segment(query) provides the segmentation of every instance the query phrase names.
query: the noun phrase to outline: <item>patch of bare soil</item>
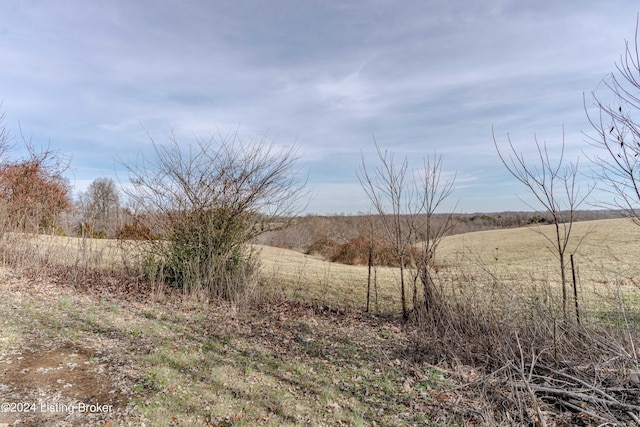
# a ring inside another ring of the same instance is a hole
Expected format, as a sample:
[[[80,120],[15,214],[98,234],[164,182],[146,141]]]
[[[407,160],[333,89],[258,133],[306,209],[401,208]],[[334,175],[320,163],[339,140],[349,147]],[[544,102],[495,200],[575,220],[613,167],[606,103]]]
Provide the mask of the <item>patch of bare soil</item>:
[[[109,376],[109,372],[114,370],[107,357],[92,349],[71,343],[63,343],[59,348],[33,347],[11,352],[0,357],[0,382],[4,397],[4,405],[9,405],[0,416],[3,422],[9,425],[38,425],[55,424],[62,425],[75,422],[90,423],[106,422],[117,412],[126,406],[127,400]]]
[[[56,312],[61,298],[70,305],[88,303],[85,297],[44,278],[25,278],[5,270],[0,277],[0,299],[5,303],[0,312],[0,426],[54,426],[117,425],[131,413],[128,403],[131,379],[126,367],[126,347],[129,343],[97,334],[81,334],[77,337],[73,336],[74,320]]]

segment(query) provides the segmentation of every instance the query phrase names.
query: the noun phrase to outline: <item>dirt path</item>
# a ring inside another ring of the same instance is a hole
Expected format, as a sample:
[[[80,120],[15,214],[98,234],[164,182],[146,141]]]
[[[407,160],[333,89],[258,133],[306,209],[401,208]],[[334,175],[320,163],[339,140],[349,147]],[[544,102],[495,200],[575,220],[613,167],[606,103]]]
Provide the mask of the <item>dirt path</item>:
[[[127,346],[131,343],[121,337],[109,337],[96,328],[91,331],[91,326],[77,314],[81,306],[90,307],[96,302],[45,279],[19,277],[6,269],[0,278],[0,299],[3,303],[0,309],[0,406],[0,426],[56,426],[111,425],[131,417],[133,411],[127,406],[132,380],[127,368]]]

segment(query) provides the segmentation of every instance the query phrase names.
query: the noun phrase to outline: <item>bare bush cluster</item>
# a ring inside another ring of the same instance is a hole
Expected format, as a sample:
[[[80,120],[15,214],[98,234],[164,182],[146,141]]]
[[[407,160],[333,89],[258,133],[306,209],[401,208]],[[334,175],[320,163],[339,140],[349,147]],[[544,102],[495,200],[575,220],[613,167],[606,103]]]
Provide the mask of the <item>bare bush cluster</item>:
[[[442,179],[442,158],[436,155],[425,158],[420,171],[410,171],[407,157],[399,163],[395,161],[393,153],[383,151],[376,143],[376,150],[379,162],[372,168],[368,168],[363,155],[362,164],[358,171],[359,180],[371,203],[387,242],[392,248],[399,266],[400,280],[400,295],[403,318],[407,321],[409,314],[405,270],[408,270],[412,293],[413,307],[417,314],[436,315],[439,306],[444,304],[433,281],[432,272],[437,247],[453,227],[453,214],[446,215],[445,220],[435,223],[434,218],[436,212],[452,193],[455,177]],[[422,285],[422,305],[418,301],[418,284]],[[370,256],[370,268],[373,260]]]
[[[411,351],[412,355],[422,361],[449,367],[464,381],[453,391],[460,399],[471,400],[477,411],[458,414],[459,419],[474,419],[482,425],[622,425],[631,425],[638,421],[640,392],[634,374],[638,371],[637,356],[634,351],[638,332],[637,327],[629,329],[591,319],[580,325],[562,320],[561,314],[537,297],[544,289],[519,292],[498,279],[493,285],[498,293],[507,293],[509,303],[496,305],[488,296],[489,290],[478,290],[476,281],[458,281],[455,293],[447,295],[448,304],[439,311],[439,316],[426,319],[419,329],[420,337]],[[531,288],[534,284],[527,282],[526,287]]]
[[[296,155],[293,147],[277,148],[263,140],[243,141],[235,134],[224,136],[219,134],[206,140],[199,140],[188,148],[182,147],[173,136],[167,145],[154,144],[151,157],[141,157],[138,163],[127,167],[133,187],[127,190],[129,201],[136,209],[135,222],[128,231],[149,230],[155,238],[147,247],[152,248],[148,261],[154,275],[184,289],[206,290],[213,298],[235,299],[242,295],[255,278],[258,260],[247,242],[272,227],[282,226],[278,218],[292,217],[299,207],[303,186],[295,169]]]

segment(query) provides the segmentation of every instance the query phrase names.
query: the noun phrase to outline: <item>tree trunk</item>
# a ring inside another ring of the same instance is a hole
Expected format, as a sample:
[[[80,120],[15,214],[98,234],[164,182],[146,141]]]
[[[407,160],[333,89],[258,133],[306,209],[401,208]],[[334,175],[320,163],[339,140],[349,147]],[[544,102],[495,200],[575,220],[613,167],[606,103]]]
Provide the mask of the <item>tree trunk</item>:
[[[401,294],[402,316],[404,321],[408,321],[408,313],[406,299],[405,283],[404,276],[404,256],[400,254],[399,258],[400,264],[400,274],[401,290]]]
[[[371,281],[371,273],[373,265],[373,246],[371,241],[369,246],[368,263],[368,273],[367,284],[366,307],[366,312],[369,312],[370,307]]]
[[[567,287],[565,263],[564,257],[564,253],[560,252],[559,256],[560,260],[561,270],[562,292],[562,302],[563,317],[566,321],[568,317],[567,314]]]

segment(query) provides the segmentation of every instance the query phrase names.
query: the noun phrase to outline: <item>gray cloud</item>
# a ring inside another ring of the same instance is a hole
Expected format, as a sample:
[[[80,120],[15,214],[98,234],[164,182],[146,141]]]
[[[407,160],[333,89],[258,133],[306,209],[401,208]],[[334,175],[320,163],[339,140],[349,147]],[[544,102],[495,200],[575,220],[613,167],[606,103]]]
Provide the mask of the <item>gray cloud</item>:
[[[593,89],[622,53],[625,38],[633,37],[636,11],[628,1],[570,3],[547,1],[430,2],[356,1],[335,2],[259,1],[117,1],[97,3],[74,0],[43,2],[33,0],[0,4],[0,96],[14,135],[19,120],[26,132],[64,151],[73,152],[78,188],[102,175],[114,175],[112,157],[131,158],[150,144],[145,131],[161,142],[171,129],[187,144],[195,137],[237,129],[246,137],[263,136],[283,144],[299,144],[316,198],[309,209],[318,212],[364,212],[368,207],[354,175],[362,154],[373,160],[373,135],[381,146],[416,159],[439,150],[448,174],[458,170],[460,208],[467,211],[517,209],[519,201],[510,195],[519,190],[501,168],[491,141],[492,125],[502,143],[508,131],[523,150],[530,150],[534,133],[557,148],[564,124],[568,156],[577,157],[586,149],[581,131],[589,129],[582,108],[582,94]]]

